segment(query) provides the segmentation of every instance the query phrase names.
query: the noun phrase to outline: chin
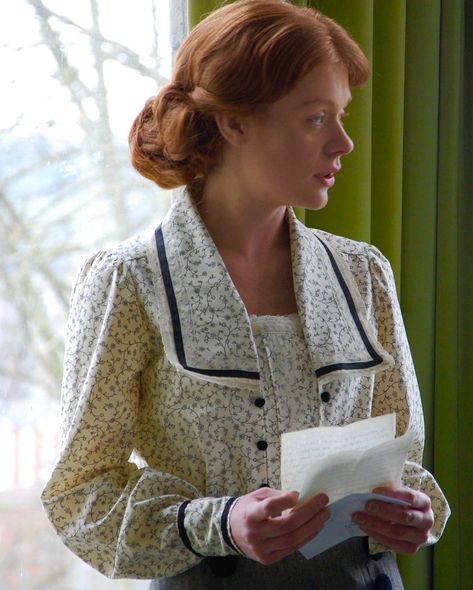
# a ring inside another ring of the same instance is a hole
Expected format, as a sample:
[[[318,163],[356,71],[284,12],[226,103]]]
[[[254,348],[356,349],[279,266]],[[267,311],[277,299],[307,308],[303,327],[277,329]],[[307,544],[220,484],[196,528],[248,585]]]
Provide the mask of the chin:
[[[328,203],[328,194],[324,193],[323,195],[318,195],[317,198],[308,199],[304,204],[298,205],[299,207],[304,208],[315,211],[323,209]]]

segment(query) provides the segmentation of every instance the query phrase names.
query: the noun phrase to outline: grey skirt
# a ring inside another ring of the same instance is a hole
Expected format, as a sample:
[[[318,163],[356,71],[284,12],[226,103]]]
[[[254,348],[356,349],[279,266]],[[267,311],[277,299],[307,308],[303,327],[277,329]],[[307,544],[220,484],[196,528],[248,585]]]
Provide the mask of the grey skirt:
[[[170,578],[153,580],[149,590],[342,590],[404,590],[395,557],[389,552],[369,556],[367,537],[357,537],[342,543],[314,558],[307,560],[298,552],[274,564],[266,566],[242,557],[206,558],[197,566],[181,574]]]

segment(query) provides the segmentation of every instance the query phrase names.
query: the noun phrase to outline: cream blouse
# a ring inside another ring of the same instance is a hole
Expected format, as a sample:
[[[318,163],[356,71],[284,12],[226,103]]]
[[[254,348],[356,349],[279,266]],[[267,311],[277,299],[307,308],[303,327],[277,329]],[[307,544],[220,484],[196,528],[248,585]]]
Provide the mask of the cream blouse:
[[[398,436],[408,428],[416,435],[403,473],[404,484],[429,494],[436,518],[430,541],[439,539],[449,514],[448,504],[431,474],[422,468],[423,426],[421,402],[389,264],[374,247],[306,228],[288,211],[298,316],[275,320],[249,318],[212,241],[187,195],[177,201],[156,233],[139,236],[90,258],[81,270],[72,295],[64,368],[61,448],[57,463],[41,497],[46,511],[63,542],[82,559],[109,577],[155,578],[173,575],[196,565],[203,557],[236,554],[228,527],[228,515],[235,497],[267,484],[280,487],[280,437],[282,432],[323,425],[341,425],[371,416],[396,412]]]

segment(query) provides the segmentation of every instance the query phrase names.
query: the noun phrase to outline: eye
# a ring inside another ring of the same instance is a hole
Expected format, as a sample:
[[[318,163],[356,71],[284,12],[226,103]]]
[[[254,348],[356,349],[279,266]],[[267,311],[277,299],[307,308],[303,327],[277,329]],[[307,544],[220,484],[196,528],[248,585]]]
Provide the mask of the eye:
[[[325,112],[321,113],[320,113],[311,117],[310,120],[311,123],[318,126],[323,124],[326,120],[327,116]]]

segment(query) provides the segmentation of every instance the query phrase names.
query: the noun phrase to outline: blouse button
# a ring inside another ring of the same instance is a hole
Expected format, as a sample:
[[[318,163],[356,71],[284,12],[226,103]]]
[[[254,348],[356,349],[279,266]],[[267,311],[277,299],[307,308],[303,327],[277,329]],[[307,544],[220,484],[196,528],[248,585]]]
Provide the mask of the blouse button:
[[[321,400],[326,403],[330,401],[331,396],[329,392],[327,391],[323,391],[321,394]]]
[[[378,575],[375,580],[374,586],[375,590],[393,590],[393,586],[392,585],[390,579],[387,575],[383,573]]]
[[[261,398],[257,398],[254,402],[255,406],[259,407],[257,408],[261,408],[266,404],[265,399]]]
[[[266,441],[262,440],[259,441],[258,441],[256,446],[257,446],[258,449],[264,451],[267,449],[268,445],[268,444]]]

